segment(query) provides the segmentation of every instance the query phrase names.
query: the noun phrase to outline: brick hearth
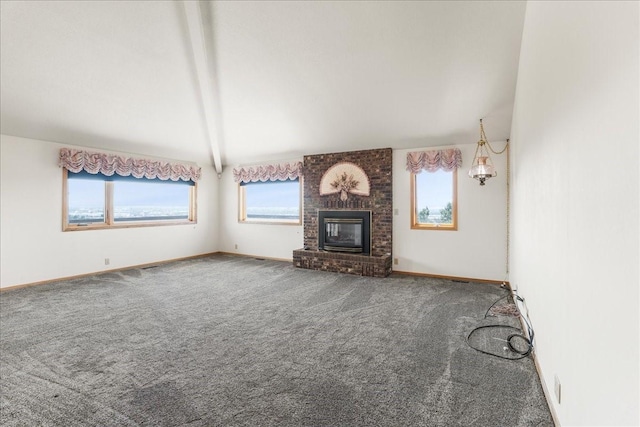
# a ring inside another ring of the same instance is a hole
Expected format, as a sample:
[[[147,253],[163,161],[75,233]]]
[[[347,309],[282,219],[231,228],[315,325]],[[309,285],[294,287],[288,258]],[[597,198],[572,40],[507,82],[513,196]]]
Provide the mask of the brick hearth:
[[[392,229],[392,148],[371,150],[304,156],[303,172],[304,176],[304,216],[303,221],[305,249],[300,249],[293,252],[294,265],[297,267],[370,276],[385,277],[391,273]],[[318,251],[318,210],[370,210],[372,214],[371,231],[371,255],[365,255]],[[351,162],[363,169],[370,181],[370,196],[349,195],[348,201],[340,201],[339,194],[320,196],[320,182],[323,175],[329,168],[340,162]]]
[[[301,249],[293,251],[293,262],[295,267],[317,270],[354,274],[363,276],[382,277],[388,276],[392,271],[391,255],[386,255],[381,257],[334,252],[329,252],[314,250],[308,250]]]

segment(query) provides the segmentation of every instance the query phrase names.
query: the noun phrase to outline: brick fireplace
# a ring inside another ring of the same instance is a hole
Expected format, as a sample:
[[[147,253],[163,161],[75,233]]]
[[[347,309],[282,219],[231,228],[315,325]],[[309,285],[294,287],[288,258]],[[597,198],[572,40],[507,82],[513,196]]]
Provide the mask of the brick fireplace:
[[[293,251],[293,262],[296,267],[379,277],[385,277],[391,273],[392,229],[392,149],[380,149],[305,156],[303,166],[304,211],[303,216],[304,248]],[[370,254],[358,254],[318,250],[319,234],[318,211],[330,211],[343,212],[353,211],[364,212],[371,212],[370,247]],[[351,192],[345,196],[338,193],[321,195],[321,181],[329,169],[338,164],[346,162],[354,165],[365,174],[369,185],[369,196]]]

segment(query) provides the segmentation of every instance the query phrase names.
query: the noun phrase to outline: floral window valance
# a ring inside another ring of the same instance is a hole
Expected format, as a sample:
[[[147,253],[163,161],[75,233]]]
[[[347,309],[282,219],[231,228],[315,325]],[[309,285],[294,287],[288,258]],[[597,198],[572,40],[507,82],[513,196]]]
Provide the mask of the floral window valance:
[[[240,183],[244,183],[274,181],[285,181],[298,179],[302,174],[302,162],[298,162],[263,165],[247,167],[239,167],[233,169],[234,181]]]
[[[415,174],[419,173],[423,170],[430,172],[435,172],[441,169],[445,171],[452,171],[462,166],[462,158],[461,151],[455,147],[451,149],[435,150],[427,151],[411,152],[407,154],[407,170]]]
[[[85,171],[92,174],[100,173],[106,176],[112,176],[114,173],[121,176],[132,176],[136,178],[158,179],[176,181],[180,180],[197,182],[201,176],[201,170],[199,166],[146,159],[134,158],[118,155],[65,148],[61,148],[59,155],[59,165],[74,173]]]

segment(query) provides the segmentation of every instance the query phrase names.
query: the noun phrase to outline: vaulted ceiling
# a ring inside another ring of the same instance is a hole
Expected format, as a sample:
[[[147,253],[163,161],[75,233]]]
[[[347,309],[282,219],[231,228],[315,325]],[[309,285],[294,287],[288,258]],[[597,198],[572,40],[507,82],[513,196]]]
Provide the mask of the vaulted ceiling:
[[[525,8],[525,2],[439,1],[411,2],[258,2],[106,1],[82,2],[37,1],[0,2],[1,133],[95,148],[227,166],[296,158],[302,155],[385,147],[404,148],[470,143],[478,140],[478,119],[483,118],[489,140],[503,140],[509,137]]]

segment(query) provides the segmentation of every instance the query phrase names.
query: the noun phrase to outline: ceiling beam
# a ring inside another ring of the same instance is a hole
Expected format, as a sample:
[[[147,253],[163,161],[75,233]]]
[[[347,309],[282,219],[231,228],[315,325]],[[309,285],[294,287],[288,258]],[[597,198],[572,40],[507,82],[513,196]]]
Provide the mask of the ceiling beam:
[[[220,148],[223,143],[222,121],[218,90],[215,78],[210,67],[207,45],[204,31],[203,16],[199,1],[183,1],[187,20],[190,42],[192,49],[199,87],[199,92],[202,103],[203,115],[205,120],[210,148],[214,167],[218,175],[222,174],[221,152]]]

